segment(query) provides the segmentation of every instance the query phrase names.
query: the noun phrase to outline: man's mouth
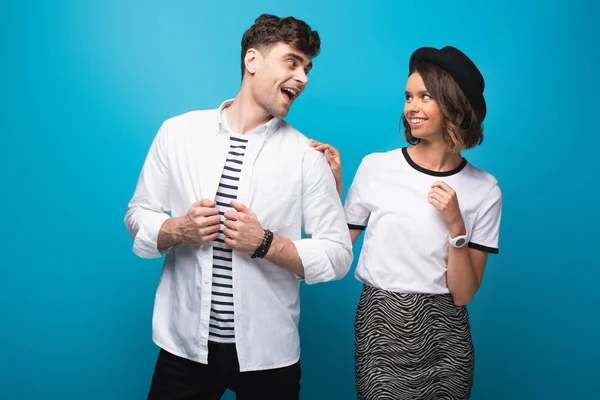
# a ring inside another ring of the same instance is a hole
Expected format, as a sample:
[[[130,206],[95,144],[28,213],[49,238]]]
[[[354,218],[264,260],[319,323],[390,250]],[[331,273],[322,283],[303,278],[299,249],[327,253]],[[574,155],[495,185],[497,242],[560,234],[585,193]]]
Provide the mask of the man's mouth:
[[[297,89],[289,88],[282,88],[281,91],[286,99],[291,103],[297,96],[299,92]]]

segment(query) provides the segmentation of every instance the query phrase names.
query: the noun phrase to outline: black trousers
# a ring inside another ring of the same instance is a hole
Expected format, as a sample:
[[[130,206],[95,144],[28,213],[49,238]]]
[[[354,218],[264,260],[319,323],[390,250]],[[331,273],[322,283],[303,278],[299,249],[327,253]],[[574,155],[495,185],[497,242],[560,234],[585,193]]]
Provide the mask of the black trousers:
[[[240,372],[236,349],[234,344],[221,344],[210,342],[209,346],[208,365],[202,364],[176,356],[166,351],[161,349],[156,364],[149,393],[148,400],[219,400],[227,389],[236,393],[236,400],[299,400],[301,371],[300,362],[287,367],[260,371]]]

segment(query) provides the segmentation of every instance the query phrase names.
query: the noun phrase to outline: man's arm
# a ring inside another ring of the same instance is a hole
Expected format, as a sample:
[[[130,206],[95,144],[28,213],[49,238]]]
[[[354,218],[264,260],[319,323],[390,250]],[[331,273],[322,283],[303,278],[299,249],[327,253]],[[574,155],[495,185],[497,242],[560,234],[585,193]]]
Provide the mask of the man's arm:
[[[303,230],[308,238],[294,241],[274,235],[273,240],[266,255],[266,259],[304,278],[308,284],[344,278],[352,262],[352,245],[342,206],[337,193],[334,179],[324,157],[316,151],[311,151],[305,156],[303,180],[302,203],[302,216]],[[235,250],[251,254],[257,249],[264,237],[264,231],[254,213],[242,204],[232,201],[231,205],[236,211],[225,212],[225,241]]]
[[[265,257],[269,261],[273,263],[289,270],[301,278],[305,278],[304,266],[294,243],[290,240],[286,238],[274,235],[273,241]]]
[[[231,200],[231,204],[235,211],[227,211],[224,215],[226,219],[224,222],[225,226],[224,233],[226,237],[225,242],[237,251],[243,252],[250,255],[254,253],[261,243],[264,237],[265,231],[260,224],[256,215],[247,207],[243,204]],[[273,239],[265,257],[269,261],[281,267],[289,270],[300,277],[304,278],[304,269],[297,250],[292,241],[288,239],[273,234]]]
[[[170,219],[169,214],[170,210],[168,177],[167,168],[168,164],[167,157],[167,126],[163,124],[156,136],[147,155],[140,175],[137,184],[133,198],[129,202],[124,221],[127,229],[134,242],[133,252],[143,258],[156,258],[162,256],[163,252],[158,249],[158,239],[161,228],[165,222]]]
[[[306,283],[310,284],[327,281],[341,279],[346,275],[350,268],[353,260],[352,244],[344,211],[336,186],[335,180],[327,160],[323,154],[311,148],[305,155],[303,168],[302,211],[302,224],[306,238],[293,241],[304,268],[304,276]]]

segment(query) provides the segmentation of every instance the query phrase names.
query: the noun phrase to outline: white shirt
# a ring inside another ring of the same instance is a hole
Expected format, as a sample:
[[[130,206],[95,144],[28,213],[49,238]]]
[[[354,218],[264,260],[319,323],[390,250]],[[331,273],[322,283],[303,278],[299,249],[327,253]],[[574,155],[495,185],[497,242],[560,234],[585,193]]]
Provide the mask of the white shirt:
[[[363,244],[355,275],[359,281],[381,289],[404,293],[449,293],[446,278],[448,251],[447,229],[437,209],[426,200],[432,182],[439,180],[446,182],[456,192],[460,208],[466,227],[469,247],[492,253],[497,253],[502,203],[502,196],[496,180],[492,175],[476,168],[463,159],[463,163],[452,171],[438,172],[425,169],[412,162],[405,148],[383,153],[375,153],[367,156],[362,160],[346,198],[345,206],[346,218],[351,228],[360,229],[367,225]]]
[[[293,240],[303,264],[307,284],[340,279],[348,272],[352,261],[352,246],[343,210],[328,163],[322,154],[310,147],[306,137],[282,120],[272,119],[269,123],[253,132],[247,147],[236,199],[256,213],[262,226],[285,238]],[[143,167],[136,189],[125,216],[125,224],[134,241],[133,252],[143,258],[161,257],[161,252],[157,248],[157,238],[161,226],[171,213],[172,217],[184,216],[193,203],[203,198],[214,199],[229,148],[229,134],[222,124],[220,112],[230,101],[222,104],[218,110],[196,111],[177,116],[164,122],[154,140]],[[233,272],[235,341],[241,372],[290,366],[299,360],[299,279],[295,274],[264,259],[251,259],[249,255],[233,251]],[[160,347],[175,355],[206,364],[208,355],[208,342],[212,279],[212,245],[196,246],[181,244],[171,249],[166,256],[155,300],[153,319],[153,340]]]

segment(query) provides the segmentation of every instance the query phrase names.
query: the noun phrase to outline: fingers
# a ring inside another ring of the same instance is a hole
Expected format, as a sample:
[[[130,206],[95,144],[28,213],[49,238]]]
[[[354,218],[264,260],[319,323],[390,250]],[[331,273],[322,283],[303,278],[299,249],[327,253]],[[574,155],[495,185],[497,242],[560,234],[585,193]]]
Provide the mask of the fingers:
[[[237,211],[241,213],[242,213],[249,210],[243,203],[239,203],[235,201],[232,200],[230,203],[231,206]]]
[[[210,200],[206,198],[205,198],[193,204],[201,207],[214,207],[216,206],[216,202],[214,200]]]
[[[221,218],[218,214],[217,216],[205,217],[201,217],[201,222],[203,223],[198,230],[198,234],[200,237],[200,243],[209,243],[215,240],[218,236],[221,229],[221,223],[220,225]]]
[[[204,227],[220,224],[221,218],[218,214],[214,216],[204,217],[200,219],[200,225]]]
[[[324,154],[332,169],[335,169],[340,167],[340,165],[336,159],[335,155],[332,154],[329,150],[325,150]]]
[[[200,228],[198,231],[200,236],[205,236],[212,235],[216,233],[217,235],[220,228],[220,224],[216,224],[218,225],[213,225]]]
[[[328,144],[324,144],[314,140],[310,140],[310,145],[318,151],[322,152],[325,156],[333,172],[341,169],[341,162],[340,153],[337,149],[332,146]]]
[[[237,221],[229,220],[226,219],[224,222],[225,227],[232,230],[236,230],[238,226],[238,222]]]
[[[445,203],[449,202],[451,199],[451,195],[439,187],[435,187],[430,190],[430,191],[428,195],[435,194],[439,200]]]
[[[314,140],[310,140],[309,144],[314,148],[319,151],[321,152],[325,152],[327,150],[330,152],[335,156],[339,155],[339,151],[331,145],[322,143]]]
[[[220,220],[219,212],[217,208],[192,207],[188,213],[188,216],[198,225],[207,226],[216,223]]]
[[[240,212],[233,211],[229,210],[231,211],[226,211],[224,214],[225,220],[245,222],[249,221],[252,217],[251,215],[244,214]],[[252,210],[247,209],[249,213],[253,214]]]
[[[236,231],[231,229],[226,228],[223,230],[223,234],[224,234],[226,238],[225,239],[229,238],[230,239],[237,239],[239,234],[240,233]]]
[[[218,231],[217,233],[209,234],[211,235],[202,236],[200,242],[203,243],[208,243],[214,241],[218,236]]]
[[[428,194],[428,201],[430,198],[436,203],[431,203],[442,211],[449,208],[453,208],[453,205],[457,206],[458,204],[455,191],[447,184],[442,181],[436,181],[431,185],[431,189]]]
[[[437,187],[446,192],[452,195],[455,193],[453,189],[446,183],[443,181],[436,181],[432,183],[431,187],[432,189]]]
[[[216,206],[216,202],[205,199],[197,202],[193,204],[188,212],[188,215],[193,218],[210,216],[217,215],[219,211]]]
[[[240,220],[242,214],[238,212],[229,210],[224,213],[224,216],[226,220],[230,220],[235,221]]]
[[[217,226],[217,232],[209,232],[215,229],[213,227],[201,229],[199,229],[193,234],[189,235],[187,242],[199,245],[209,243],[213,241],[218,238],[219,232],[218,233],[219,226]]]
[[[237,219],[246,221],[242,215],[254,215],[253,211],[248,208],[247,206],[242,203],[237,202],[232,200],[230,204],[240,215],[237,216]]]
[[[428,193],[428,200],[432,200],[439,204],[446,203],[446,202],[443,196],[436,192],[432,191]]]
[[[436,208],[441,211],[443,206],[443,205],[442,201],[437,193],[433,193],[431,191],[426,200]]]

